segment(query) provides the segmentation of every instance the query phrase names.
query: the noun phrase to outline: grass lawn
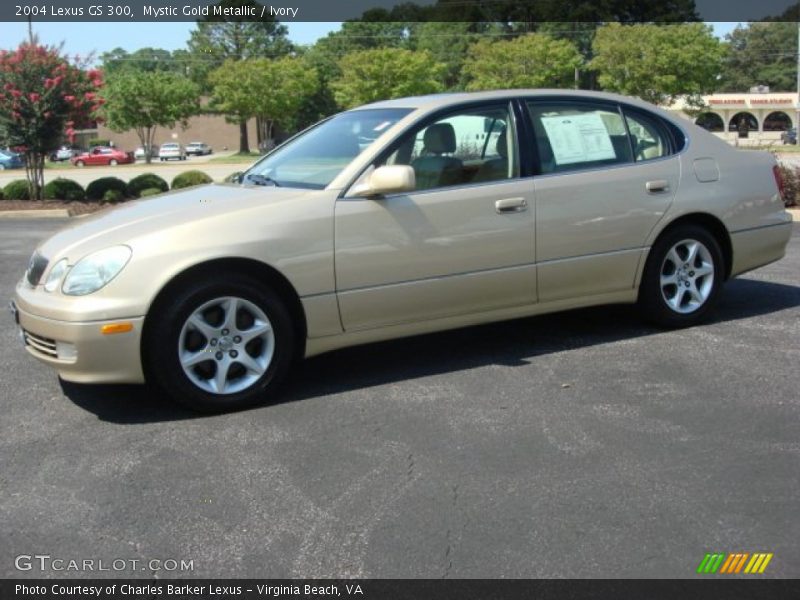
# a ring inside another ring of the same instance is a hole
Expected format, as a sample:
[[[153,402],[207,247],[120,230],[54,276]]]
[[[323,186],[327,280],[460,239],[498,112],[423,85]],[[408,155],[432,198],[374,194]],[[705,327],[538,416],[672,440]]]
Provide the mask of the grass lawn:
[[[209,162],[216,163],[243,164],[249,164],[255,162],[255,160],[262,156],[259,152],[251,152],[249,153],[237,153],[232,155],[215,157],[210,159]]]
[[[800,153],[800,145],[793,145],[778,143],[775,144],[758,146],[740,146],[736,149],[743,150],[757,150],[774,152],[781,154]]]

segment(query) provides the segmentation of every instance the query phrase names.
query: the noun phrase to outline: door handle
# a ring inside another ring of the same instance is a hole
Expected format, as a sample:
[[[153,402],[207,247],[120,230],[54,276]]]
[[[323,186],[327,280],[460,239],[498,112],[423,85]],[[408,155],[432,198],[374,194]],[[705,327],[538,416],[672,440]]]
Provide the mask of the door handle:
[[[496,212],[501,214],[503,213],[522,212],[527,210],[527,201],[523,198],[509,198],[496,201],[495,206]]]
[[[669,184],[667,180],[653,180],[646,182],[645,186],[647,191],[652,193],[657,192],[661,192],[669,190]]]

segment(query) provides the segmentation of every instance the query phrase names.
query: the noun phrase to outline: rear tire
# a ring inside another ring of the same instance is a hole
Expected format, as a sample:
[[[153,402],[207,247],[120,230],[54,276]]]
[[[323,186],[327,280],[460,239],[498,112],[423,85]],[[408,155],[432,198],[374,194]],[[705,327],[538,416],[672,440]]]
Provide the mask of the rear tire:
[[[85,165],[84,161],[79,160],[75,162],[75,166],[81,168],[85,166]]]
[[[238,410],[270,401],[290,368],[295,348],[294,330],[289,313],[280,297],[270,289],[245,276],[235,274],[220,281],[201,281],[180,291],[167,302],[154,305],[147,324],[143,346],[143,359],[148,377],[176,401],[193,410],[210,413]]]
[[[116,166],[118,165],[118,161],[115,159],[111,159],[109,162],[109,166]]]
[[[645,318],[663,327],[676,328],[691,326],[705,319],[716,303],[723,283],[725,268],[723,256],[718,242],[705,228],[695,225],[684,225],[667,232],[656,241],[649,254],[639,291],[639,306]]]

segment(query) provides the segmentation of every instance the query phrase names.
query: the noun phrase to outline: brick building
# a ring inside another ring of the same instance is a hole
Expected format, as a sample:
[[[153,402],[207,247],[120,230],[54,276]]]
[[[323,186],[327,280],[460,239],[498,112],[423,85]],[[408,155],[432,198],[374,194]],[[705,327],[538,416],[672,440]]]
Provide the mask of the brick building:
[[[199,141],[207,143],[217,152],[226,150],[239,151],[239,124],[228,123],[223,115],[199,115],[189,119],[185,129],[178,124],[172,129],[158,128],[155,133],[154,143],[159,145],[168,142],[178,142],[185,145],[194,141]],[[134,130],[119,133],[112,130],[100,123],[96,129],[81,130],[76,137],[76,143],[85,147],[89,139],[108,139],[112,141],[115,147],[125,151],[131,151],[142,144]],[[248,138],[251,151],[258,151],[258,144],[255,118],[248,123]]]

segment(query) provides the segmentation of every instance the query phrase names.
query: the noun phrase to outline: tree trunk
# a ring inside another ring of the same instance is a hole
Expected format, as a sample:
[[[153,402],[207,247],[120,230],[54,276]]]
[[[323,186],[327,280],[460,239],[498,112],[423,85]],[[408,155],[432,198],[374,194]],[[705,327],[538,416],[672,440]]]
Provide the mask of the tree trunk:
[[[250,151],[248,138],[247,119],[240,120],[240,138],[239,153],[244,154],[248,154]]]
[[[43,196],[44,178],[44,167],[45,155],[35,152],[26,152],[25,157],[26,178],[28,182],[29,192],[31,200],[41,200]]]

